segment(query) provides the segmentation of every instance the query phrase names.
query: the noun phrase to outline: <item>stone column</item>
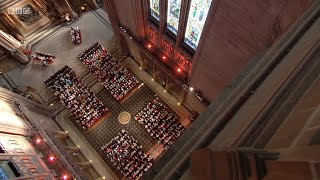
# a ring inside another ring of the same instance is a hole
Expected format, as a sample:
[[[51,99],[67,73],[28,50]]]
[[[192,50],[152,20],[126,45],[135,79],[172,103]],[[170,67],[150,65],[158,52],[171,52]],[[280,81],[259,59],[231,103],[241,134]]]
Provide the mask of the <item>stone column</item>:
[[[81,163],[75,163],[75,165],[80,167],[82,169],[87,169],[91,167],[92,166],[90,162],[83,162]]]
[[[104,3],[104,8],[106,11],[110,20],[113,30],[114,33],[116,37],[117,41],[118,45],[119,43],[121,55],[125,56],[129,54],[129,51],[126,42],[125,38],[120,32],[120,21],[117,14],[116,8],[114,2],[114,0],[105,0]]]
[[[22,63],[26,63],[29,62],[28,56],[26,55],[21,51],[22,45],[19,41],[9,34],[1,30],[0,31],[0,45],[2,46],[9,51],[12,55],[13,56],[17,59]]]
[[[58,148],[62,148],[66,150],[70,153],[74,153],[79,152],[79,148],[70,146],[57,146]]]
[[[57,131],[48,129],[44,129],[51,132],[55,134],[55,138],[61,139],[62,140],[66,140],[64,139],[68,138],[68,136],[67,132],[61,131]]]
[[[96,2],[95,0],[86,0],[86,1],[90,7],[94,9],[98,9],[99,7],[99,6]]]
[[[76,19],[78,18],[78,14],[74,11],[72,7],[68,1],[69,0],[56,0],[55,2],[57,5],[57,9],[61,15],[62,14],[68,13],[71,18],[75,18]]]

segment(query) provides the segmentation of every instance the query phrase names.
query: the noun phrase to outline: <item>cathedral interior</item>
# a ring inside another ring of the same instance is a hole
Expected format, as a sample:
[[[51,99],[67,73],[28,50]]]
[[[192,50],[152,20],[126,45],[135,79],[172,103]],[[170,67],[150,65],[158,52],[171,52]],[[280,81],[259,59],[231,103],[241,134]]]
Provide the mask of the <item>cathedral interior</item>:
[[[53,179],[72,180],[132,179],[179,180],[313,180],[320,179],[320,89],[320,0],[109,0],[0,0],[0,179],[49,180]]]

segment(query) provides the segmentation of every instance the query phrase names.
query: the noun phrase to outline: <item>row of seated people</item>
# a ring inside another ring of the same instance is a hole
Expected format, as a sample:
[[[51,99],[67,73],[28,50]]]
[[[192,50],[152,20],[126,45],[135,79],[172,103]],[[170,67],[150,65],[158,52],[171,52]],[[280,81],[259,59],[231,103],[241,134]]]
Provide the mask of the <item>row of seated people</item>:
[[[35,52],[36,55],[45,57],[50,58],[57,58],[55,56],[47,53],[39,52]]]
[[[98,43],[95,43],[82,53],[80,55],[78,58],[81,62],[87,66],[90,70],[104,86],[105,88],[109,90],[111,94],[116,100],[120,101],[126,97],[133,90],[138,87],[141,83],[131,72],[124,68],[117,62],[114,59],[105,49],[105,48]]]
[[[139,145],[135,139],[131,136],[125,130],[121,130],[116,137],[115,137],[108,143],[102,146],[102,150],[106,153],[109,160],[112,165],[121,175],[127,179],[139,179],[143,174],[145,172],[152,166],[152,162],[153,158],[147,154],[142,151],[142,145]]]
[[[71,27],[71,38],[73,43],[76,44],[81,44],[82,41],[81,37],[81,33],[79,27]]]
[[[44,82],[51,89],[55,96],[59,97],[61,103],[65,105],[65,106],[72,114],[76,121],[82,128],[82,129],[87,130],[100,120],[100,119],[108,110],[103,104],[82,82],[76,75],[74,71],[68,66],[64,66],[64,67]]]
[[[39,62],[43,65],[45,65],[50,64],[54,62],[54,58],[56,58],[56,57],[52,55],[39,52],[36,52],[32,55],[30,56],[35,60]]]
[[[168,149],[171,144],[182,134],[185,129],[185,128],[179,121],[178,117],[173,113],[171,111],[160,99],[161,98],[157,97],[149,103],[144,108],[140,110],[136,116],[133,118],[136,120],[140,123],[143,124],[146,129],[150,135],[159,141],[159,143],[163,144],[165,149]]]

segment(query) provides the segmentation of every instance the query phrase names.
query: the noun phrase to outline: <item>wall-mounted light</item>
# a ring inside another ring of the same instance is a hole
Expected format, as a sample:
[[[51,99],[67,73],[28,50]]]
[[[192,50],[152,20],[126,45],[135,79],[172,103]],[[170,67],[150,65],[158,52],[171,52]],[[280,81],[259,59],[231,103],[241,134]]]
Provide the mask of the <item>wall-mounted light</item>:
[[[36,139],[36,144],[39,144],[43,141],[39,138]]]
[[[54,156],[51,156],[48,158],[50,162],[53,162],[55,160]]]
[[[193,87],[189,87],[190,92],[193,92],[194,90],[194,88]]]

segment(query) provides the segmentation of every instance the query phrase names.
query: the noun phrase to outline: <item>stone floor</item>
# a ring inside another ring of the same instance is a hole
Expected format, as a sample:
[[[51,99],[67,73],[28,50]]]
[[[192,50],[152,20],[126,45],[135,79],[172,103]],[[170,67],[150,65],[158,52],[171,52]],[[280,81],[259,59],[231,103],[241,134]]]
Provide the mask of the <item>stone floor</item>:
[[[80,19],[70,25],[62,26],[56,31],[49,33],[44,37],[39,37],[40,41],[35,41],[36,43],[30,45],[34,50],[51,54],[57,57],[56,61],[52,65],[44,66],[34,63],[23,66],[12,59],[8,57],[0,62],[0,71],[4,72],[11,81],[18,86],[30,86],[35,89],[42,99],[46,102],[53,96],[43,82],[66,64],[73,69],[78,76],[87,72],[86,67],[76,58],[81,52],[95,42],[98,42],[106,48],[111,48],[114,36],[107,15],[101,10],[97,10],[92,12],[88,12],[82,15]],[[155,93],[167,103],[180,117],[184,126],[188,126],[191,122],[188,119],[188,111],[182,106],[176,105],[179,103],[169,94],[163,92],[162,86],[150,80],[152,78],[145,72],[139,69],[138,64],[133,60],[128,58],[124,61],[123,65],[130,68],[145,84],[141,89],[136,92],[127,100],[122,104],[117,103],[106,90],[97,84],[90,89],[98,94],[97,95],[112,111],[112,115],[92,132],[88,134],[83,133],[75,126],[64,119],[66,116],[62,115],[57,118],[57,122],[67,131],[71,139],[77,144],[88,159],[92,160],[92,164],[100,174],[106,176],[107,179],[113,179],[110,171],[103,168],[105,157],[99,150],[102,144],[109,142],[112,137],[121,129],[125,129],[137,139],[144,147],[147,153],[157,142],[149,136],[144,127],[132,120],[126,125],[120,124],[117,120],[118,114],[124,110],[130,112],[132,119],[139,110],[141,108],[154,97]],[[73,45],[71,41],[70,30],[71,26],[78,26],[82,32],[83,41],[81,45]],[[94,149],[100,157],[91,151]]]
[[[36,52],[43,52],[51,54],[57,57],[53,64],[46,66],[42,66],[41,64],[31,63],[22,69],[15,61],[11,59],[4,61],[0,64],[0,69],[12,79],[14,83],[20,86],[30,86],[38,90],[38,92],[42,98],[46,101],[48,97],[47,94],[47,90],[43,82],[65,65],[67,65],[73,69],[78,75],[84,72],[86,68],[76,57],[85,49],[95,42],[98,42],[108,49],[111,45],[112,39],[114,35],[110,26],[98,18],[97,15],[91,12],[87,12],[76,22],[69,26],[62,27],[48,38],[33,47]],[[82,44],[78,46],[71,43],[70,28],[77,25],[80,29],[82,34],[83,40]]]

